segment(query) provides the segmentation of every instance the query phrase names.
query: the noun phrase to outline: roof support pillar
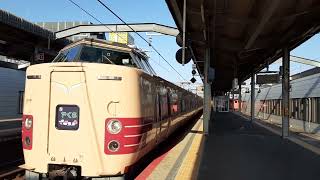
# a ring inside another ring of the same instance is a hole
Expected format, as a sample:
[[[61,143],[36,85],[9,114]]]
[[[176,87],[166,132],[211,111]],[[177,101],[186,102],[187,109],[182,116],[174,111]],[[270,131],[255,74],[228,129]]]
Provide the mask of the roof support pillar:
[[[286,47],[284,48],[283,49],[283,56],[282,65],[283,69],[282,80],[282,138],[287,138],[289,135],[289,85],[290,81],[289,79],[290,73],[289,69],[290,65],[290,52],[288,48]]]
[[[203,126],[204,132],[207,136],[209,133],[209,125],[211,114],[211,83],[210,85],[208,75],[209,75],[210,59],[210,48],[206,48],[206,54],[204,70],[204,101],[203,120]]]
[[[187,6],[186,8],[187,0],[184,0],[183,11],[183,42],[182,47],[183,45],[182,49],[183,47],[182,52],[182,64],[184,67],[185,63],[185,59],[186,43],[186,12]]]
[[[251,76],[251,123],[255,117],[255,73],[252,73]]]

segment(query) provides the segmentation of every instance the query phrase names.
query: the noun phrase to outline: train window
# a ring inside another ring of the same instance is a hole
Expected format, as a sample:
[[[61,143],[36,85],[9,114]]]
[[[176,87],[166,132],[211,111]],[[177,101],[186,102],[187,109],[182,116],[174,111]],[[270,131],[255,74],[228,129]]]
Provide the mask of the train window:
[[[145,60],[141,59],[141,61],[144,67],[144,70],[150,74],[152,74],[152,72],[151,72],[146,64]]]
[[[132,53],[133,61],[137,64],[138,68],[143,69],[143,66],[139,58],[134,54],[133,55]]]
[[[79,53],[80,49],[81,51],[81,46],[77,45],[79,46],[76,46],[61,52],[57,55],[53,61],[54,62],[73,62],[76,58]]]
[[[126,66],[135,67],[135,65],[129,53],[128,52],[124,52],[107,49],[105,49],[94,47],[84,46],[81,51],[80,60],[80,61],[89,62],[101,63],[108,64],[122,65]]]
[[[156,73],[152,67],[147,60],[146,62],[145,60],[147,67],[148,65],[148,67],[150,71],[153,75],[156,75]]]

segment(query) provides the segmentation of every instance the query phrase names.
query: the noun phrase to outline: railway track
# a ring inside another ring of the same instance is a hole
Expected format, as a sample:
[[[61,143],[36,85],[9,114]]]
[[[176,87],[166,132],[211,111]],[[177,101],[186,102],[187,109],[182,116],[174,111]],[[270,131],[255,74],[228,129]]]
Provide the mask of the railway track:
[[[1,163],[0,166],[0,180],[13,179],[22,179],[22,178],[24,174],[24,170],[18,167],[19,165],[23,164],[24,161],[23,158],[19,158],[11,161]]]
[[[0,145],[1,149],[0,158],[0,180],[8,179],[20,179],[18,178],[23,179],[22,177],[24,174],[24,170],[20,169],[18,166],[24,163],[21,140],[19,136],[20,135],[16,136],[0,136]]]
[[[10,179],[19,180],[23,180],[24,178],[24,176],[25,170],[18,167],[14,168],[13,168],[2,173],[0,173],[0,179],[3,180],[12,180]]]

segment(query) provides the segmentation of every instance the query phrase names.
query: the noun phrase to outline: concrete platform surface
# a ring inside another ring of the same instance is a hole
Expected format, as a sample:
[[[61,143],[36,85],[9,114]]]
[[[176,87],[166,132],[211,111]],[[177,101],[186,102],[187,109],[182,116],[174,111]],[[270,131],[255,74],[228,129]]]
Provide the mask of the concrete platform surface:
[[[250,122],[242,117],[232,113],[214,113],[212,122],[213,126],[210,129],[212,133],[210,136],[205,138],[204,147],[198,175],[198,179],[229,180],[313,180],[320,179],[320,156],[288,140],[284,139],[257,125]]]
[[[190,123],[190,125],[182,127],[183,133],[181,133],[177,136],[171,136],[169,139],[174,142],[172,146],[169,145],[169,149],[166,150],[155,157],[143,170],[135,179],[138,180],[143,180],[147,179],[150,180],[179,180],[196,179],[200,162],[201,153],[203,145],[204,140],[203,129],[203,121],[202,117],[195,119],[195,123]],[[168,144],[162,144],[159,146],[163,146],[160,150],[167,149],[164,147]],[[169,144],[171,142],[163,142]]]

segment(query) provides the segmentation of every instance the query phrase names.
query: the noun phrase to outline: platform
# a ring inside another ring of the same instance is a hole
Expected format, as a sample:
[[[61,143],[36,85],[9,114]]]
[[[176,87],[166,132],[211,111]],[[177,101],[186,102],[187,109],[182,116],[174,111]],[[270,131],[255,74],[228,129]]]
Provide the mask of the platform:
[[[225,113],[212,113],[212,127],[210,127],[212,134],[208,136],[203,135],[202,128],[202,118],[198,119],[196,123],[181,137],[177,137],[178,141],[174,146],[160,153],[135,179],[202,179],[227,180],[282,180],[286,179],[295,180],[320,179],[320,155],[314,152],[293,140],[299,138],[295,133],[293,138],[289,139],[282,139],[279,135],[279,130],[268,124],[261,124],[258,120],[252,124],[246,117],[230,112]]]
[[[232,180],[271,180],[283,180],[285,179],[296,180],[320,179],[320,156],[317,154],[287,139],[283,139],[277,134],[245,119],[245,118],[230,112],[228,113],[217,113],[213,115],[213,120],[211,130],[213,134],[206,138],[204,145],[203,157],[200,165],[198,179]]]
[[[196,119],[195,123],[191,123],[191,127],[186,126],[181,128],[184,133],[179,132],[178,135],[176,134],[169,138],[170,139],[160,146],[160,151],[156,157],[145,168],[135,179],[137,180],[152,179],[179,179],[183,180],[188,179],[196,179],[200,162],[201,152],[203,148],[204,137],[203,132],[203,120],[201,116],[200,118]],[[171,147],[167,144],[174,144]]]

